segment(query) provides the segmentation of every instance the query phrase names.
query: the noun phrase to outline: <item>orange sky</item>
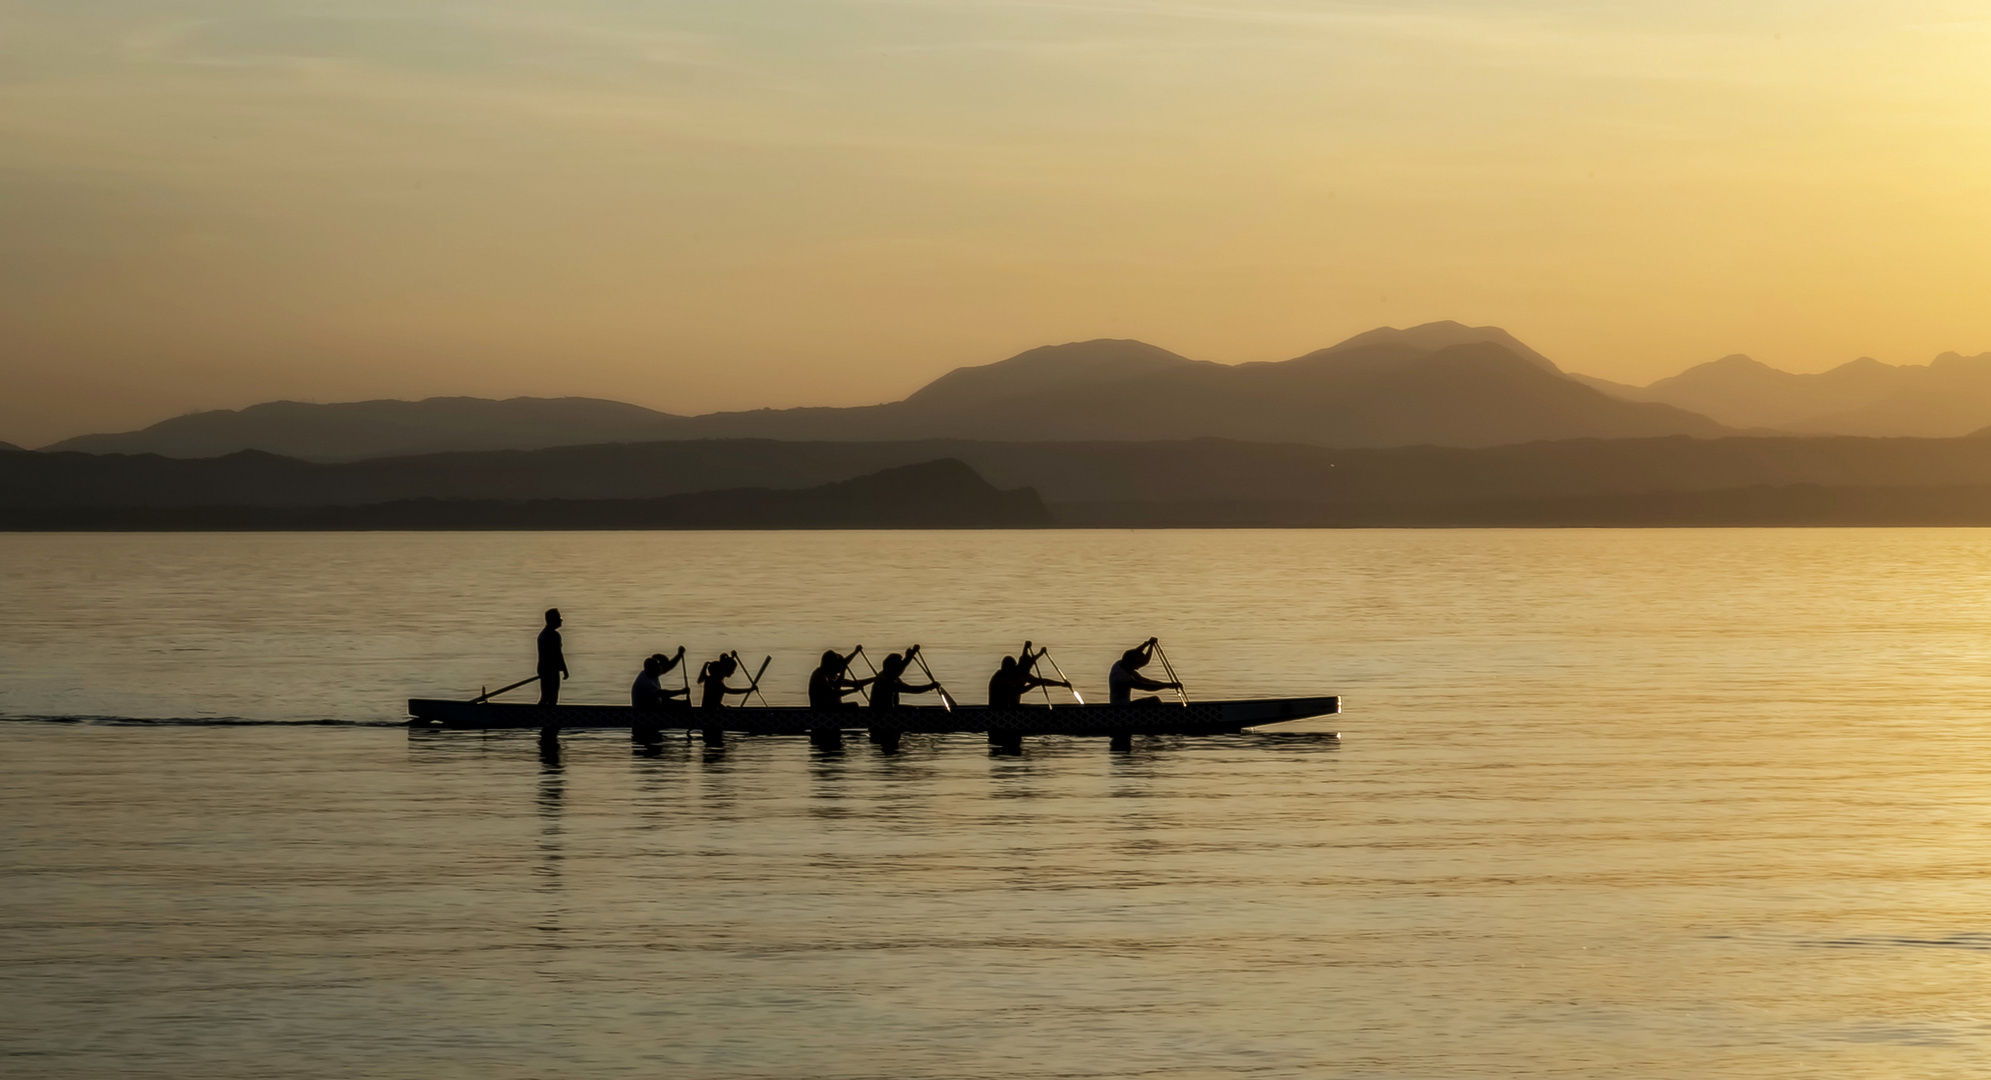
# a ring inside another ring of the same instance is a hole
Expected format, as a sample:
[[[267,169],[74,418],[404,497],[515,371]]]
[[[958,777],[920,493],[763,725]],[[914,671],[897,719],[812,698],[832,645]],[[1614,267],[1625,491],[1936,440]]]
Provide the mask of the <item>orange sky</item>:
[[[1229,362],[1287,358],[1373,326],[1446,319],[1503,325],[1568,368],[1637,383],[1734,351],[1792,370],[1819,370],[1864,354],[1900,364],[1991,347],[1991,8],[1952,0],[1711,3],[1036,0],[491,0],[26,0],[0,11],[0,439],[29,444],[255,400],[582,393],[678,410],[886,401],[951,368],[1066,339],[1134,336],[1195,357]]]

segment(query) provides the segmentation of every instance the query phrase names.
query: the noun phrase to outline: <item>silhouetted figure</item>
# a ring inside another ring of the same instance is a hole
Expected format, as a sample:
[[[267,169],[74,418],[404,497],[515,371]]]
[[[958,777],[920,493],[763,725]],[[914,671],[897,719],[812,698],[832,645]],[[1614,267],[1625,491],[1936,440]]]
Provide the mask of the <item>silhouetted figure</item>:
[[[994,707],[1020,707],[1022,695],[1031,690],[1046,686],[1058,686],[1070,689],[1070,684],[1066,681],[1038,676],[1033,671],[1035,664],[1044,655],[1044,650],[1032,651],[1030,642],[1026,642],[1019,657],[1004,656],[999,669],[989,680],[989,706]]]
[[[940,689],[936,682],[916,685],[905,682],[900,678],[912,662],[913,655],[917,653],[919,646],[915,645],[903,655],[896,653],[889,655],[882,663],[871,690],[871,706],[874,710],[898,708],[900,695],[931,692]]]
[[[848,674],[849,664],[860,651],[861,646],[846,656],[830,649],[823,654],[818,668],[813,671],[808,681],[808,695],[811,709],[830,710],[855,707],[855,703],[845,702],[843,698],[873,683],[874,679],[851,678]]]
[[[727,685],[724,680],[738,670],[738,661],[730,654],[726,654],[704,666],[698,679],[702,687],[700,707],[707,710],[717,710],[725,707],[725,698],[729,695],[745,696],[753,692],[752,687],[736,688]]]
[[[661,685],[660,677],[682,663],[685,651],[682,645],[674,657],[655,654],[644,660],[642,671],[631,686],[632,707],[638,711],[657,712],[680,705],[688,705],[689,690],[683,687],[666,688]],[[683,703],[672,700],[680,697],[687,698]]]
[[[541,687],[540,707],[557,706],[561,680],[569,675],[563,652],[561,636],[558,629],[562,624],[562,616],[556,607],[545,612],[545,627],[537,637],[538,659],[537,671]]]
[[[1135,690],[1181,690],[1181,683],[1151,680],[1138,673],[1152,658],[1159,639],[1151,638],[1141,645],[1124,653],[1121,659],[1112,666],[1109,672],[1109,703],[1114,704],[1128,704],[1132,702],[1131,693]],[[1147,697],[1142,702],[1158,701],[1153,697]]]

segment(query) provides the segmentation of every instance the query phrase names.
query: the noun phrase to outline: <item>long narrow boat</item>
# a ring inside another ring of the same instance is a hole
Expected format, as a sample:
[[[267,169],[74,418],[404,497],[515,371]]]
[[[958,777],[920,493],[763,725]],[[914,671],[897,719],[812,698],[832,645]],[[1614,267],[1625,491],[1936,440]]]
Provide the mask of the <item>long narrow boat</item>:
[[[904,733],[987,733],[994,744],[1012,743],[1026,735],[1104,736],[1120,745],[1133,735],[1235,735],[1246,728],[1338,714],[1338,696],[1311,697],[1178,703],[1169,701],[1116,705],[1026,705],[1018,708],[907,706],[884,710],[857,707],[840,710],[819,710],[807,707],[741,707],[710,711],[681,707],[645,713],[626,706],[509,704],[422,699],[409,700],[412,729],[622,729],[637,732],[671,730],[704,731],[709,739],[725,733],[757,735],[811,735],[820,739],[849,730],[868,730],[877,740],[891,745]]]

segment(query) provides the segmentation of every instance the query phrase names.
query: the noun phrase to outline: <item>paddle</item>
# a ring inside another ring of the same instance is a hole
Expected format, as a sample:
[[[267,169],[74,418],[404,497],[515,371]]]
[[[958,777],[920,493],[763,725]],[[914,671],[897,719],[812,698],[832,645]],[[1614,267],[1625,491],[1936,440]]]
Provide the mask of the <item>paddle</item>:
[[[1165,652],[1156,640],[1155,647],[1155,653],[1161,660],[1164,666],[1164,670],[1168,675],[1169,681],[1176,684],[1176,688],[1181,704],[1186,707],[1188,703],[1186,691],[1181,685],[1180,681],[1175,674]]]
[[[1084,706],[1083,698],[1073,686],[1069,685],[1070,681],[1056,661],[1054,656],[1050,656],[1048,649],[1044,649],[1040,655],[1050,660],[1061,682],[1068,683],[1067,687],[1073,694],[1075,699],[1079,705]]]
[[[877,675],[876,669],[869,660],[868,655],[864,654],[863,646],[860,644],[854,648],[852,653],[845,661],[845,668],[847,673],[850,660],[862,656],[865,660],[867,667],[871,671],[874,683]],[[871,692],[868,685],[858,687],[864,701],[867,706],[871,703]]]
[[[907,651],[907,658],[917,662],[928,679],[935,687],[938,692],[944,708],[951,713],[953,704],[950,695],[934,676],[920,653],[920,646],[916,644]]]
[[[470,704],[478,704],[485,703],[488,699],[539,680],[540,676],[536,675],[493,691],[486,691],[477,698],[472,700]]]
[[[1028,660],[1021,675],[1029,679],[1031,671],[1035,670],[1037,661],[1042,658],[1044,652],[1039,652],[1036,657],[1031,656],[1032,641],[1026,640],[1021,654]],[[1040,687],[1045,699],[1047,710],[1054,707],[1048,691],[1048,683],[1040,683]]]
[[[749,696],[758,694],[763,702],[763,707],[769,707],[767,700],[758,690],[758,683],[771,661],[771,656],[767,656],[764,660],[758,672],[750,678]],[[740,659],[736,650],[732,654],[736,662]]]

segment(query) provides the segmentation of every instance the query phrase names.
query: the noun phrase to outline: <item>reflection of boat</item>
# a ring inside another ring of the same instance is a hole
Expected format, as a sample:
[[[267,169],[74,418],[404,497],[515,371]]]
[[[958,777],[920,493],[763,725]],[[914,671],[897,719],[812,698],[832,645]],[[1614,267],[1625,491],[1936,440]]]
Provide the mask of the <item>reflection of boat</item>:
[[[682,707],[643,713],[626,706],[555,705],[551,706],[415,699],[409,701],[412,728],[456,729],[555,728],[711,730],[754,735],[798,735],[845,730],[897,733],[988,733],[995,742],[1028,735],[1113,736],[1117,742],[1131,735],[1209,735],[1238,733],[1244,728],[1337,714],[1339,697],[1314,697],[1180,703],[1170,701],[1115,705],[1022,706],[1017,708],[912,706],[880,711],[862,707],[823,711],[807,707],[742,707],[712,711]]]

